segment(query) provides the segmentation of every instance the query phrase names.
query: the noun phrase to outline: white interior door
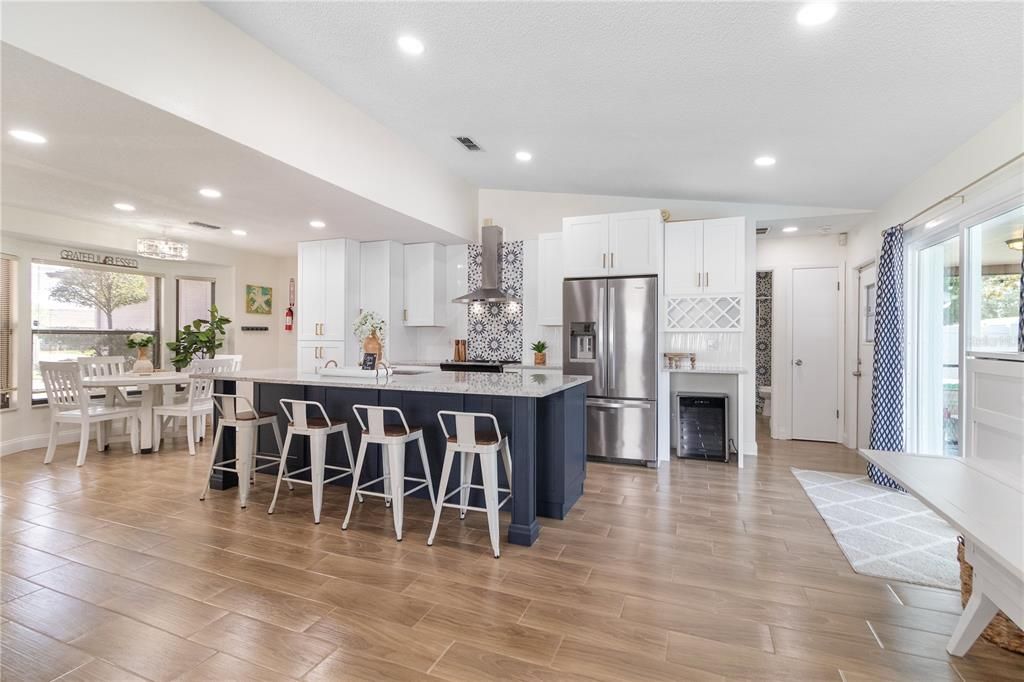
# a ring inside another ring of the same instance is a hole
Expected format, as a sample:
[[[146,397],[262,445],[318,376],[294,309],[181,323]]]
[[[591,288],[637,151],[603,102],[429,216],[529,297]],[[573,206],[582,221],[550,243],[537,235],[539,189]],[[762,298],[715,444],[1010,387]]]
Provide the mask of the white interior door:
[[[870,431],[872,415],[871,398],[872,387],[876,293],[876,266],[872,264],[860,269],[858,280],[858,319],[857,368],[853,375],[857,381],[857,414],[856,418],[857,432],[856,447],[861,448],[868,448],[870,443]]]
[[[839,442],[839,375],[840,357],[838,268],[834,267],[793,269],[792,282],[792,349],[792,406],[793,438],[820,441]]]

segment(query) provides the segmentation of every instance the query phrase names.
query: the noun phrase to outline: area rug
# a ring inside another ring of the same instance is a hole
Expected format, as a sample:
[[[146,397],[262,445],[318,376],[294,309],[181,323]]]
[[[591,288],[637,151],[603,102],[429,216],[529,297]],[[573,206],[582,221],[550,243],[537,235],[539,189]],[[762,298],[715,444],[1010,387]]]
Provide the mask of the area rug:
[[[959,589],[959,566],[956,559],[957,533],[939,517],[912,496],[873,484],[866,475],[814,471],[792,468],[793,473],[826,523],[854,571],[861,574],[939,588]]]

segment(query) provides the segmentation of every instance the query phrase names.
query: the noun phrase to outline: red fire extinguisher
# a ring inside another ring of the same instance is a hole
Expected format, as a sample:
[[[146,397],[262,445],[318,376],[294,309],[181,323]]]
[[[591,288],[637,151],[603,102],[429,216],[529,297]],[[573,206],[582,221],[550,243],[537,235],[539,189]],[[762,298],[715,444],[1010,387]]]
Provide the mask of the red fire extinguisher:
[[[292,277],[289,282],[289,305],[285,313],[285,320],[284,329],[287,333],[293,330],[294,317],[294,313],[293,309],[295,304],[295,281]]]

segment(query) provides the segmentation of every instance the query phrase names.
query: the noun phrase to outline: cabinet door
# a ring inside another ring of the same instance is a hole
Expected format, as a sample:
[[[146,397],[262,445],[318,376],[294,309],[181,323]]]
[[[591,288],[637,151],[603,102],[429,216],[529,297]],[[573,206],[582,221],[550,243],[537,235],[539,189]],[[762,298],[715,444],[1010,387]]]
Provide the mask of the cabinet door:
[[[343,340],[350,332],[350,321],[346,317],[346,308],[353,293],[347,284],[349,275],[355,282],[359,282],[356,273],[349,273],[350,264],[347,257],[348,242],[340,240],[323,240],[323,304],[324,310],[320,338],[336,340]],[[354,267],[358,268],[358,261],[354,261]]]
[[[539,235],[538,244],[538,287],[537,296],[538,324],[558,326],[562,325],[562,288],[563,278],[562,233],[547,233]]]
[[[608,269],[609,220],[608,215],[563,218],[563,237],[564,273],[565,277],[597,277],[607,275]]]
[[[370,242],[360,244],[360,276],[359,299],[359,314],[366,312],[373,312],[383,319],[389,322],[390,269],[390,257],[389,244],[385,242]]]
[[[298,356],[297,365],[300,373],[315,373],[329,361],[334,360],[340,366],[345,366],[344,357],[345,343],[340,341],[307,341],[298,343]]]
[[[743,276],[745,256],[745,217],[704,220],[703,235],[703,286],[705,293],[734,293],[743,291]]]
[[[659,210],[613,214],[609,216],[609,274],[615,276],[638,275],[658,275],[661,270],[658,263],[661,232],[663,224]]]
[[[324,314],[324,286],[323,249],[321,241],[299,242],[298,247],[297,307],[295,311],[298,339],[314,339],[318,337]]]
[[[409,326],[442,326],[440,319],[444,309],[444,298],[446,290],[445,273],[445,248],[433,243],[405,245],[405,304],[404,325]]]
[[[665,296],[694,294],[702,292],[703,272],[703,221],[667,222],[664,227],[664,268]]]

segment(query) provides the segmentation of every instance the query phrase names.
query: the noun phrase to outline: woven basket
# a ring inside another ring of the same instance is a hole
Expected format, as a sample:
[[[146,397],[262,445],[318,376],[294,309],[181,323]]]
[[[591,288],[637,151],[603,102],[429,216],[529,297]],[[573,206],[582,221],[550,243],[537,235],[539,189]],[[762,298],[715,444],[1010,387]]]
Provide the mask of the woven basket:
[[[999,611],[982,633],[983,638],[1004,649],[1020,654],[1024,654],[1024,632],[1012,622],[1009,618]],[[957,556],[960,566],[961,596],[962,606],[965,606],[972,593],[973,575],[973,570],[970,564],[964,559],[965,551],[964,540],[961,536],[958,540]]]

